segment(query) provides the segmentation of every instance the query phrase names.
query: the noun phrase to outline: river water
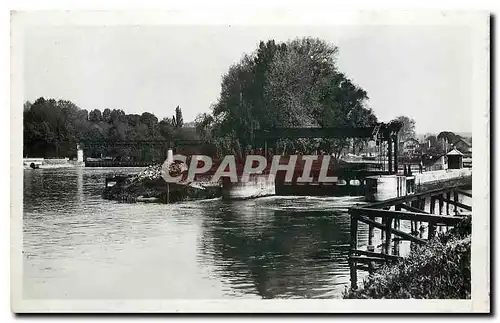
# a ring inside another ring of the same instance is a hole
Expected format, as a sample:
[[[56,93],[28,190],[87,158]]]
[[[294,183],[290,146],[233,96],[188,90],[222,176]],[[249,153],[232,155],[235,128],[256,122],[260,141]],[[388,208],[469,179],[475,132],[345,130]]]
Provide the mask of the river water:
[[[135,173],[141,169],[85,168],[24,170],[23,258],[23,298],[28,299],[149,299],[290,298],[339,298],[349,282],[348,251],[350,224],[347,208],[363,201],[362,197],[269,197],[244,201],[223,201],[218,199],[165,205],[148,203],[126,204],[101,199],[105,176],[118,171],[122,173]]]

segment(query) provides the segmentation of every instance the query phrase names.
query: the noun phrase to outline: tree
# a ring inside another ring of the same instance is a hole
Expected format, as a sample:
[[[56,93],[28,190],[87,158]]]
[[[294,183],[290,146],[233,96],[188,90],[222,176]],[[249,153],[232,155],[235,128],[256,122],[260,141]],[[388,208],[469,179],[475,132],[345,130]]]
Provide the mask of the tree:
[[[45,99],[41,97],[32,104],[26,103],[23,116],[24,131],[24,155],[35,155],[45,157],[49,157],[63,155],[71,155],[76,152],[73,143],[81,136],[87,126],[88,120],[88,114],[86,110],[81,110],[72,102],[63,100]]]
[[[110,122],[111,120],[111,110],[108,108],[107,108],[103,111],[102,116],[102,120],[105,122]]]
[[[442,142],[441,143],[440,148],[443,150],[449,149],[450,147],[462,138],[461,136],[449,131],[443,131],[438,134],[437,139]]]
[[[453,144],[454,143],[462,138],[461,136],[449,131],[443,131],[438,134],[437,139],[441,140],[446,139],[449,144]]]
[[[148,112],[144,112],[140,117],[140,122],[146,125],[151,128],[152,128],[158,123],[158,119],[155,115]]]
[[[415,138],[415,121],[412,119],[406,116],[400,116],[395,119],[395,120],[401,122],[403,126],[402,127],[399,132],[398,137],[399,142],[404,142],[411,138]]]
[[[98,122],[102,121],[102,115],[100,110],[98,109],[93,109],[89,114],[89,121],[94,123],[98,123]]]
[[[175,110],[175,115],[172,120],[172,123],[175,128],[181,128],[183,125],[183,121],[182,112],[179,106],[177,106]]]
[[[240,62],[230,67],[228,73],[222,76],[220,99],[212,108],[211,133],[220,137],[231,136],[244,147],[253,144],[253,130],[280,127],[305,127],[328,126],[334,127],[371,125],[377,121],[372,111],[365,106],[367,94],[344,75],[338,72],[336,65],[337,47],[319,39],[311,38],[302,38],[278,44],[274,41],[260,42],[259,47],[254,53],[245,55]],[[330,148],[336,150],[339,154],[348,142],[347,140],[330,140]],[[304,146],[305,142],[301,141],[300,145]]]
[[[172,124],[172,120],[168,119],[169,118],[164,118],[163,120],[159,122],[159,131],[161,135],[162,135],[164,139],[169,139],[173,137],[174,127]]]
[[[214,121],[214,119],[212,115],[208,113],[201,113],[203,114],[198,114],[195,119],[195,128],[198,134],[203,138],[207,139],[211,138],[211,129],[213,125]]]
[[[30,101],[26,101],[23,106],[23,111],[26,112],[30,110],[32,106],[32,103]]]
[[[63,100],[46,99],[42,97],[36,100],[33,104],[26,102],[23,110],[24,137],[23,148],[25,156],[46,157],[67,157],[76,156],[76,143],[107,141],[111,142],[127,140],[168,140],[174,137],[173,128],[170,119],[158,123],[158,119],[154,114],[146,112],[141,115],[132,114],[128,115],[121,109],[105,109],[102,114],[98,108],[89,112],[80,108],[71,101]],[[132,148],[128,147],[117,146],[109,148],[87,148],[85,154],[89,156],[96,157],[102,154],[116,157],[155,158],[160,162],[164,152],[163,148],[157,151],[145,151],[144,147],[138,146]],[[176,135],[189,139],[193,138],[193,134],[187,131]]]

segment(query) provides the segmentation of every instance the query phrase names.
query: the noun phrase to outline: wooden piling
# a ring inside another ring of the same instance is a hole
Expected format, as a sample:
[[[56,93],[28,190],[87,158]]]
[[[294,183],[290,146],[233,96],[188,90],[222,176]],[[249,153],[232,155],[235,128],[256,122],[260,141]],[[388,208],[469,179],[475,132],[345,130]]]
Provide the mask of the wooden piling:
[[[449,203],[450,205],[449,201],[451,200],[451,193],[452,192],[448,191],[446,193],[446,215],[449,215]]]
[[[425,198],[422,198],[418,200],[418,204],[417,208],[422,211],[425,211]],[[424,230],[422,229],[423,227],[422,221],[419,221],[417,225],[418,225],[419,237],[420,238],[422,239],[423,237]]]
[[[385,238],[385,242],[384,246],[385,250],[385,254],[390,255],[391,253],[391,239],[392,235],[391,230],[393,217],[388,217],[386,220],[385,226],[386,226]]]
[[[394,255],[395,255],[399,256],[400,250],[399,246],[400,240],[398,237],[394,236],[394,241],[393,245],[394,245],[393,249],[394,251]],[[400,219],[396,218],[394,218],[394,229],[399,230],[400,230]],[[396,205],[394,210],[399,212],[401,211],[401,207],[400,205]]]
[[[429,222],[428,235],[428,239],[432,239],[435,235],[436,229],[435,223],[431,222]],[[435,196],[431,196],[430,201],[430,214],[435,214],[435,206],[436,198]]]
[[[351,288],[353,289],[357,289],[357,268],[356,270],[357,263],[355,260],[351,258],[354,254],[353,254],[357,248],[357,235],[358,219],[356,214],[351,214],[350,225],[350,272]]]
[[[374,229],[373,225],[369,225],[368,228],[368,246],[373,246]],[[369,216],[369,219],[373,221],[376,221],[376,218],[371,216]]]
[[[438,199],[439,197],[439,215],[442,215],[443,213],[444,200],[444,196],[443,194],[439,194]],[[443,231],[443,227],[441,226],[439,226],[439,231],[441,232]]]

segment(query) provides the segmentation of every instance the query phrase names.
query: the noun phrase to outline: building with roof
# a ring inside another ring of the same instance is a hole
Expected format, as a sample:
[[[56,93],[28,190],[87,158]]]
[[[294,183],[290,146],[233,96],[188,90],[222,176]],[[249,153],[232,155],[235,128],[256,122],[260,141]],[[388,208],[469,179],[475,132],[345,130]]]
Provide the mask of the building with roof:
[[[472,154],[472,144],[467,140],[463,138],[461,138],[453,144],[454,147],[462,153],[465,154]]]
[[[400,143],[400,151],[401,151],[403,155],[413,155],[418,151],[420,150],[420,145],[419,141],[414,138],[410,138],[405,141]]]
[[[451,151],[446,154],[448,161],[447,159],[448,165],[448,169],[459,169],[463,168],[463,155],[460,151],[455,148],[454,147]]]

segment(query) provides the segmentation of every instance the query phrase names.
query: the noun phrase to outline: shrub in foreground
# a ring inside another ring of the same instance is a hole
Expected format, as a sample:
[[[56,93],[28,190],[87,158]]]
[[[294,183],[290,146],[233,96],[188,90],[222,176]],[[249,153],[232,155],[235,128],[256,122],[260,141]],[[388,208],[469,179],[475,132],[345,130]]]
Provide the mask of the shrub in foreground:
[[[399,299],[410,298],[443,299],[470,299],[471,283],[470,263],[471,255],[471,220],[469,216],[447,233],[435,238],[426,245],[415,248],[408,257],[395,264],[385,266],[371,275],[363,282],[363,286],[356,290],[347,290],[344,294],[344,298],[356,298],[360,299],[367,298],[384,298]]]

